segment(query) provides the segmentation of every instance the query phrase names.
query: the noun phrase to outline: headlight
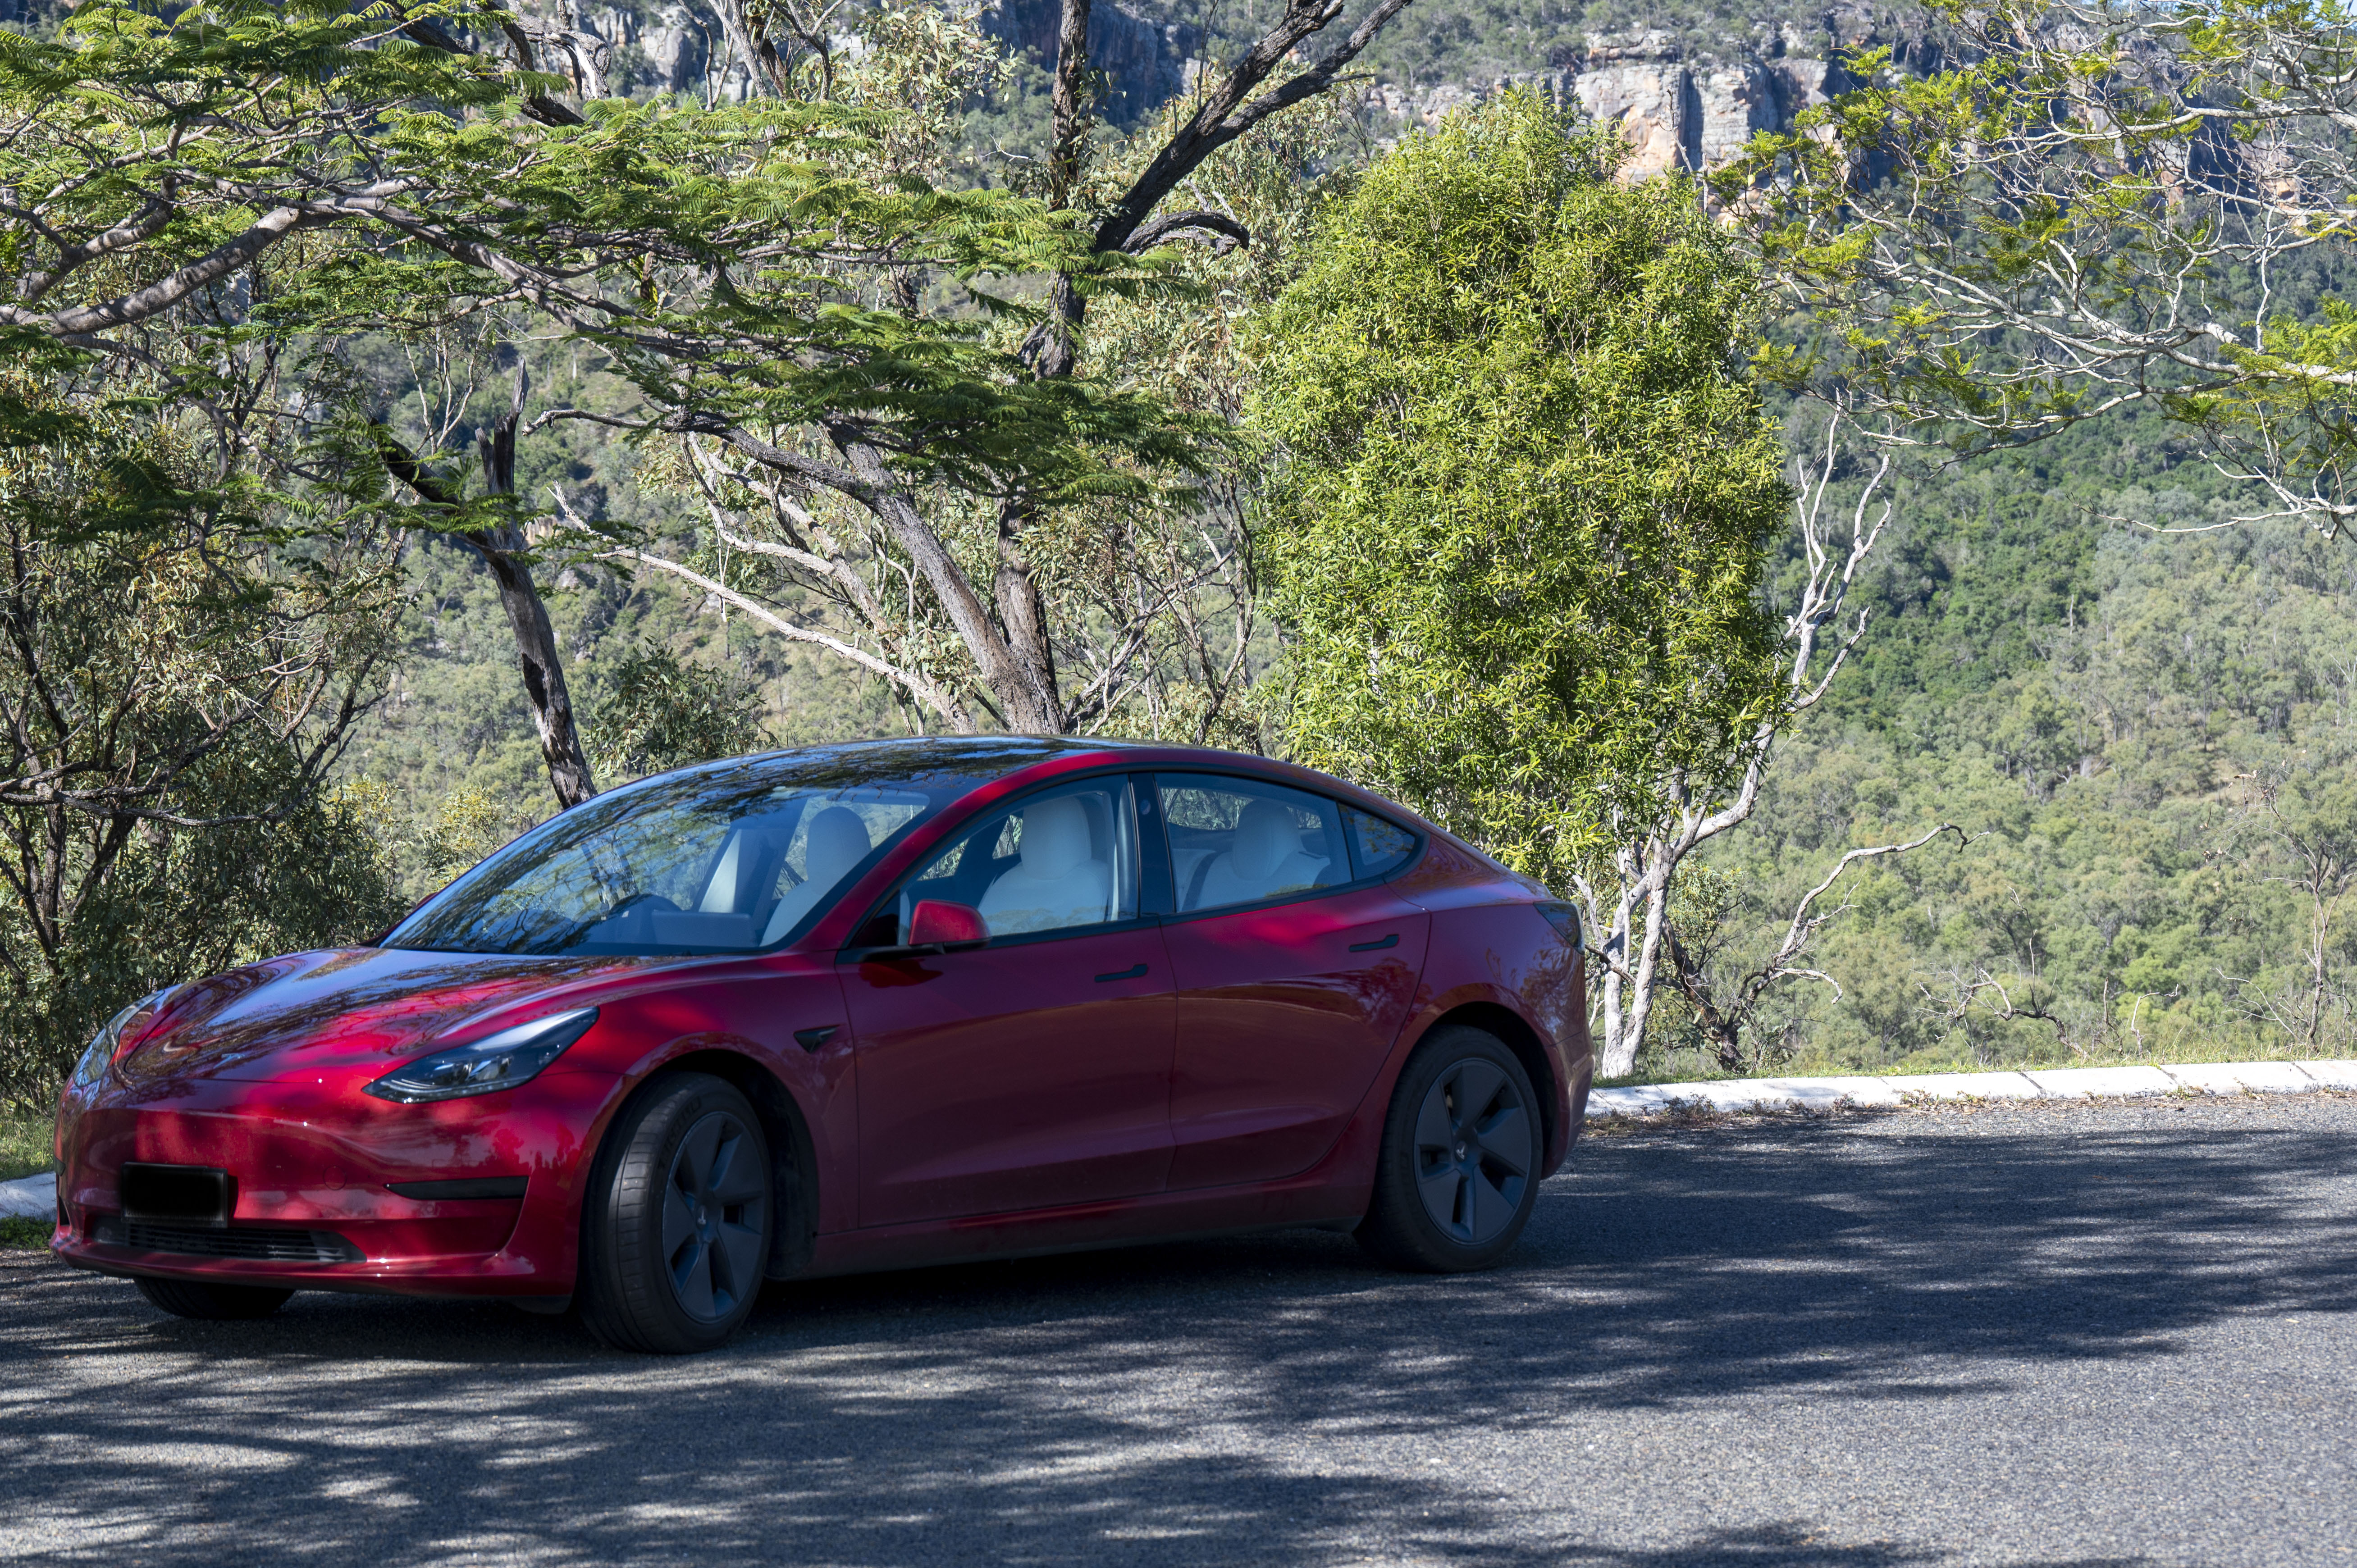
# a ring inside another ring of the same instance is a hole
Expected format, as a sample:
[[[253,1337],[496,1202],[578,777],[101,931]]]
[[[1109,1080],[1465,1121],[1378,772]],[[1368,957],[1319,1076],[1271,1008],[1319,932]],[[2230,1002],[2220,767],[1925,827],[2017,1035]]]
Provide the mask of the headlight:
[[[594,1025],[599,1011],[593,1007],[551,1015],[421,1058],[364,1086],[363,1093],[404,1104],[468,1097],[511,1088],[532,1079]]]
[[[118,1012],[99,1029],[71,1073],[71,1084],[78,1090],[87,1093],[100,1085],[121,1042],[125,1026],[152,1014],[178,987],[167,986],[152,993]]]

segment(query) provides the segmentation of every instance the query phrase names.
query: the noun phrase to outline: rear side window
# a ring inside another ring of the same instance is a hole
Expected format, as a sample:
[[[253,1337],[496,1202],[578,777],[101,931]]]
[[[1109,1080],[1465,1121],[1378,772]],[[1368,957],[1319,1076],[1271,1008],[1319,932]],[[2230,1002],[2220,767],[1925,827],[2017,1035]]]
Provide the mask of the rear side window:
[[[1177,908],[1181,913],[1250,904],[1351,881],[1337,804],[1321,797],[1256,780],[1224,776],[1161,775],[1157,781],[1169,842]]]
[[[1345,809],[1343,814],[1351,854],[1355,860],[1358,877],[1382,876],[1398,868],[1413,855],[1417,846],[1417,837],[1406,829],[1380,817],[1353,809]]]

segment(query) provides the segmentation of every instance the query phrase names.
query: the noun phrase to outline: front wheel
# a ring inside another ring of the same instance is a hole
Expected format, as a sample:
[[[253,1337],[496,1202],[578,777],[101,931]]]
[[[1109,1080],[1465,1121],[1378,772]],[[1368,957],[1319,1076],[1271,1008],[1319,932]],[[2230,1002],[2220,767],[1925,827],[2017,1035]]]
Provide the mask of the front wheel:
[[[758,1116],[744,1097],[726,1081],[705,1074],[683,1073],[655,1080],[619,1117],[597,1163],[585,1213],[581,1277],[576,1289],[583,1322],[598,1339],[616,1348],[673,1355],[712,1349],[726,1341],[750,1314],[762,1283],[774,1221],[770,1155]]]
[[[174,1316],[195,1320],[225,1321],[259,1319],[275,1313],[295,1293],[288,1289],[208,1283],[140,1276],[134,1283],[147,1302]]]
[[[1469,1026],[1452,1026],[1420,1043],[1404,1068],[1388,1109],[1369,1212],[1356,1233],[1370,1252],[1393,1267],[1435,1273],[1466,1272],[1493,1266],[1514,1244],[1535,1206],[1542,1141],[1536,1098],[1526,1071],[1512,1051],[1494,1036]]]

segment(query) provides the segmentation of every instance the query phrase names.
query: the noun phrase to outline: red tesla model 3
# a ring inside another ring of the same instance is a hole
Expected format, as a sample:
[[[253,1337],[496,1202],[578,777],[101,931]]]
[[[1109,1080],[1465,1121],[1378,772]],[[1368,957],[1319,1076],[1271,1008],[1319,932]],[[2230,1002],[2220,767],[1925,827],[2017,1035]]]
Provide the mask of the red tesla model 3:
[[[371,947],[284,956],[145,998],[101,1031],[60,1099],[56,1253],[74,1265],[132,1278],[155,1305],[190,1317],[260,1316],[300,1288],[498,1298],[581,1316],[609,1345],[662,1352],[715,1347],[748,1316],[762,1281],[1284,1226],[1351,1229],[1378,1258],[1412,1270],[1480,1269],[1507,1251],[1579,1129],[1591,1073],[1577,918],[1537,886],[1396,806],[1324,775],[1254,757],[1185,748],[1001,737],[859,744],[732,760],[645,779],[565,812],[485,860]]]

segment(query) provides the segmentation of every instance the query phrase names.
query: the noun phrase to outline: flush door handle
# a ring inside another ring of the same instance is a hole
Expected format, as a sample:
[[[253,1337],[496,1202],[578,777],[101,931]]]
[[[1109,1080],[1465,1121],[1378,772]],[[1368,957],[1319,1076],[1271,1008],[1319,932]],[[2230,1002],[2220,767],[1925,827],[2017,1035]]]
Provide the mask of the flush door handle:
[[[1098,974],[1094,977],[1098,983],[1109,983],[1141,978],[1148,972],[1148,966],[1141,961],[1124,971]]]
[[[1373,940],[1350,944],[1349,951],[1361,952],[1392,949],[1398,945],[1400,936],[1395,932]]]

